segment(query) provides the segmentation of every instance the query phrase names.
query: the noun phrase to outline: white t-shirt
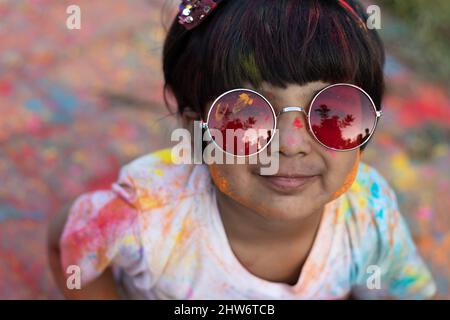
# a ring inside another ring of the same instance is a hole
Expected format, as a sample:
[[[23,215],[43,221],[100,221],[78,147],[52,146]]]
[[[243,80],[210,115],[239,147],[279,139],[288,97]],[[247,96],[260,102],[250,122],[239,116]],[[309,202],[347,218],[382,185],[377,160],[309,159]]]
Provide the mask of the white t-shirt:
[[[73,265],[80,266],[82,286],[100,275],[108,265],[112,267],[118,286],[125,297],[141,299],[344,299],[351,293],[358,298],[407,298],[420,299],[432,296],[436,289],[430,273],[417,252],[406,225],[398,210],[394,193],[385,180],[373,169],[361,162],[356,180],[350,189],[337,199],[327,204],[312,248],[295,285],[267,281],[252,274],[241,265],[230,247],[217,206],[215,188],[205,165],[176,165],[171,162],[169,149],[141,157],[122,168],[118,180],[110,189],[81,195],[73,204],[60,241],[63,268]]]

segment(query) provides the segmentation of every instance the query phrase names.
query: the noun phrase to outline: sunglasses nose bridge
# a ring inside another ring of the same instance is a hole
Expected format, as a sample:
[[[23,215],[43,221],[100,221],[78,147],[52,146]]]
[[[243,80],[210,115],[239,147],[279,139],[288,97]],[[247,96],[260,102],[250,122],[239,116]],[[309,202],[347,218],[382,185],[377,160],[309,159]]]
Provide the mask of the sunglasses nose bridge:
[[[300,106],[288,106],[283,108],[278,112],[277,117],[278,117],[282,114],[288,112],[295,112],[293,111],[299,112],[303,112],[306,117],[308,116],[306,111],[304,107]]]
[[[280,121],[278,119],[283,113],[294,112],[298,112],[303,113],[304,117],[305,125],[308,126],[309,124],[309,116],[307,112],[303,106],[285,106],[287,107],[283,107],[276,115],[277,121],[277,126],[280,130],[281,129],[279,126]],[[299,128],[299,124],[297,123],[298,119],[297,116],[299,115],[296,115],[296,117],[294,121],[294,125]]]

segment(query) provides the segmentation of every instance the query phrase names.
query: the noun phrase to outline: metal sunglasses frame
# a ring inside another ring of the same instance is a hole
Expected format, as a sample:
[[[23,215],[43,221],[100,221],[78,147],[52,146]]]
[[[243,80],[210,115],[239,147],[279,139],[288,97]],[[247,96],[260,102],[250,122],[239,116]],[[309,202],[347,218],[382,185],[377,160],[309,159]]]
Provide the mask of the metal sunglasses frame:
[[[207,131],[211,139],[217,148],[218,147],[222,152],[235,157],[248,157],[256,155],[265,149],[272,141],[275,135],[272,135],[270,139],[265,146],[255,153],[248,155],[236,155],[225,150],[214,141],[210,132],[208,125],[212,110],[213,110],[216,103],[224,96],[230,93],[238,91],[246,91],[257,95],[266,101],[272,112],[274,119],[274,126],[272,130],[277,130],[277,119],[283,113],[295,111],[303,113],[308,123],[310,133],[317,142],[322,146],[328,149],[339,152],[348,152],[359,148],[369,141],[374,133],[378,123],[379,119],[382,115],[382,111],[378,110],[369,94],[368,94],[361,88],[355,85],[346,83],[337,83],[325,87],[315,94],[308,107],[308,111],[307,113],[304,106],[288,106],[284,107],[276,114],[275,110],[268,99],[258,92],[252,89],[240,88],[230,90],[220,95],[213,103],[208,113],[206,121],[201,120],[200,126]],[[312,129],[310,118],[311,108],[315,101],[321,93],[335,86],[349,86],[355,88],[364,94],[370,100],[373,110],[374,108],[375,119],[368,138],[362,144],[350,149],[336,149],[323,144],[317,137]]]

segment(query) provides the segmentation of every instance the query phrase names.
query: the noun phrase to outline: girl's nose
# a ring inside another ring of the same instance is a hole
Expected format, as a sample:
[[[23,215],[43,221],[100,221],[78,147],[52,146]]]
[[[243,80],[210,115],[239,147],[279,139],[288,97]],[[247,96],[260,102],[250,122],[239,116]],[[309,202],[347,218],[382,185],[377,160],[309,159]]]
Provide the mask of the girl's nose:
[[[310,153],[312,149],[312,142],[308,132],[307,131],[308,126],[303,112],[287,112],[280,115],[277,120],[277,125],[279,132],[280,153],[282,153],[286,156],[294,156],[301,153],[304,156]]]

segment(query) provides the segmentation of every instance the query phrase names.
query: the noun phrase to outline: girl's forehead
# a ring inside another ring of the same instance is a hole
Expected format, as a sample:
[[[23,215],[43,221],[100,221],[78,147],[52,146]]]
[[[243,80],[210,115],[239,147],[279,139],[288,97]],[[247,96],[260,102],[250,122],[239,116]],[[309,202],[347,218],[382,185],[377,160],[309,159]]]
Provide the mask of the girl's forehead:
[[[258,92],[270,100],[307,100],[312,98],[317,92],[330,85],[331,83],[320,81],[314,81],[302,85],[296,84],[288,84],[285,88],[277,86],[272,85],[264,81],[257,89],[250,85],[246,85],[245,88],[252,89]]]

